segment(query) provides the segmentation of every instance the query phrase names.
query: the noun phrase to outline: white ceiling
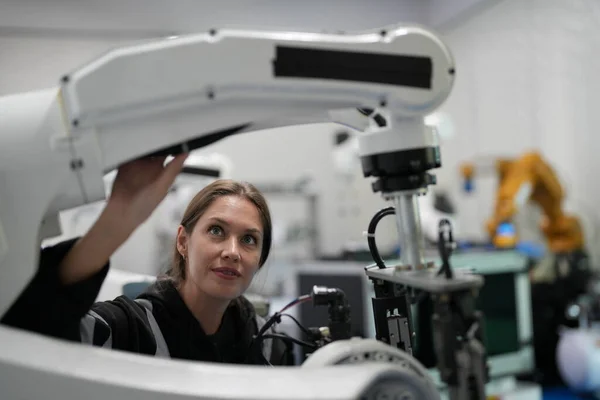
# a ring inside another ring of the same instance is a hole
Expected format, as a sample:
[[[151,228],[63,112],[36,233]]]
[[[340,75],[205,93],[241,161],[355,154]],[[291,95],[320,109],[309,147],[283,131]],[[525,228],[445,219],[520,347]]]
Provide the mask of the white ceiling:
[[[320,30],[354,30],[372,28],[406,21],[436,27],[441,26],[475,5],[489,0],[298,0],[148,0],[1,0],[0,5],[0,35],[18,35],[98,37],[120,37],[124,38],[147,37],[203,31],[212,28],[274,28]]]

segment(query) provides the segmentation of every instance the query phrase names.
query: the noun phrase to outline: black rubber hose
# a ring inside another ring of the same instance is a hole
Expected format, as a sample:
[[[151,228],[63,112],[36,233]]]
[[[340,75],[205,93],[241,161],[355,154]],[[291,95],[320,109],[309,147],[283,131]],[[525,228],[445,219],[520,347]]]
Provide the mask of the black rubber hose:
[[[311,343],[297,339],[293,337],[284,334],[280,334],[274,333],[276,334],[266,334],[262,336],[262,339],[278,339],[289,342],[293,343],[312,349],[316,349],[319,347],[315,344]]]
[[[377,212],[370,221],[367,233],[368,233],[368,245],[371,255],[377,266],[381,269],[385,269],[386,267],[384,263],[379,254],[376,244],[375,240],[375,236],[376,228],[380,220],[385,216],[395,214],[395,210],[394,207],[387,207]]]

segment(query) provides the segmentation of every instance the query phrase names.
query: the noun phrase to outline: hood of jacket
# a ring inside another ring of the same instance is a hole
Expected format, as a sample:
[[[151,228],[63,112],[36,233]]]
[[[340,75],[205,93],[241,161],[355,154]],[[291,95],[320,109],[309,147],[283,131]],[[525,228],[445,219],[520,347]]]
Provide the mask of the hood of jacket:
[[[153,306],[153,313],[162,332],[172,357],[202,361],[210,361],[234,363],[257,363],[253,361],[248,361],[248,351],[253,337],[257,332],[256,313],[253,306],[245,297],[241,296],[233,300],[226,310],[219,328],[215,334],[211,335],[206,334],[183,300],[173,282],[168,279],[159,279],[138,297],[149,300]]]

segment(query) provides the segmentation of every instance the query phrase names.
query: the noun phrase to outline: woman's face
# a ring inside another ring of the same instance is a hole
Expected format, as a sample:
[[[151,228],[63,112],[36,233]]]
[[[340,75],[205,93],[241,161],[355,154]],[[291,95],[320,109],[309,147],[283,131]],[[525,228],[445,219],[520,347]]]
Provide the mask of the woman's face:
[[[263,234],[263,228],[258,210],[253,203],[244,198],[236,196],[222,196],[213,201],[196,223],[191,234],[187,235],[182,227],[179,228],[177,242],[178,250],[186,259],[186,278],[187,284],[193,284],[201,292],[211,297],[226,300],[231,300],[241,295],[247,289],[259,267]]]

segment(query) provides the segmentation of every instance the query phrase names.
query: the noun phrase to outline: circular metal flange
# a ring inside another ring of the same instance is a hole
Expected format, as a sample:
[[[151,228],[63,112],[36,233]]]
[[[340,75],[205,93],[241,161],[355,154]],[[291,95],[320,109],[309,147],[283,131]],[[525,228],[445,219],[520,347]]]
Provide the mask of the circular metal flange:
[[[412,400],[439,400],[440,396],[436,389],[435,385],[428,372],[417,360],[405,352],[382,342],[372,339],[353,338],[348,340],[335,341],[319,349],[303,363],[302,368],[309,368],[340,365],[378,363],[386,363],[394,365],[400,373],[400,379],[378,382],[362,396],[360,400],[381,400],[385,399]]]

